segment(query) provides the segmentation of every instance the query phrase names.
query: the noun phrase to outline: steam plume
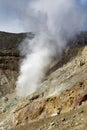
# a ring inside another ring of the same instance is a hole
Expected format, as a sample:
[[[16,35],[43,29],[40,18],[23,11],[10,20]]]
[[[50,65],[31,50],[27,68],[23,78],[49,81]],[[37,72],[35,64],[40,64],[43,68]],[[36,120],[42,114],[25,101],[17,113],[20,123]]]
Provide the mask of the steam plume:
[[[20,74],[18,78],[17,84],[17,88],[16,88],[18,96],[26,96],[36,91],[39,85],[45,74],[45,69],[49,66],[51,62],[53,57],[60,56],[62,52],[65,48],[67,44],[67,41],[80,31],[83,26],[85,22],[85,15],[84,10],[80,5],[78,1],[79,0],[32,0],[32,2],[30,2],[28,7],[26,11],[27,20],[29,24],[29,29],[34,32],[35,32],[36,35],[35,36],[32,40],[26,39],[25,38],[25,42],[27,42],[26,48],[28,48],[23,52],[26,54],[26,58],[23,61],[20,67]]]

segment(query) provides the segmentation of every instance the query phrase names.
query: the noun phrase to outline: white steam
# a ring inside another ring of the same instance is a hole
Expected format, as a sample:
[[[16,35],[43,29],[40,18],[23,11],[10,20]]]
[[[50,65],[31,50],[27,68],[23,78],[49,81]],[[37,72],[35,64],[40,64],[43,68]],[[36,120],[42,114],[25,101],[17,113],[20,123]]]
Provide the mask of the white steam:
[[[83,9],[80,5],[78,1],[79,0],[32,0],[32,2],[30,2],[28,7],[26,11],[27,20],[29,24],[29,29],[34,32],[35,32],[36,35],[35,36],[32,40],[27,39],[27,44],[24,50],[26,55],[26,57],[23,61],[20,67],[20,74],[18,78],[17,84],[17,88],[16,88],[18,96],[26,96],[36,91],[39,86],[39,85],[45,74],[45,71],[51,62],[53,57],[60,56],[63,50],[66,46],[67,45],[67,41],[72,38],[75,34],[79,32],[83,26],[85,21],[85,14]]]

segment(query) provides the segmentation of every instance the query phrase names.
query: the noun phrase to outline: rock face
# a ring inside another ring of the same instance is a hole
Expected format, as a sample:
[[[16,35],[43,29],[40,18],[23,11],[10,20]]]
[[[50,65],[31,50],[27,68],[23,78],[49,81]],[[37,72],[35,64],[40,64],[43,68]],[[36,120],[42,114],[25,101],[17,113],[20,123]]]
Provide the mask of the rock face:
[[[0,96],[5,95],[5,94],[13,92],[13,91],[15,87],[15,82],[17,78],[19,68],[19,64],[20,56],[18,48],[19,48],[19,45],[28,34],[28,37],[31,39],[33,36],[33,34],[29,33],[30,34],[22,33],[18,34],[10,33],[0,32]]]
[[[19,58],[20,60],[19,54],[17,50],[16,51],[8,50],[0,50],[0,89],[1,95],[0,96],[5,95],[5,94],[13,92],[13,91],[15,87],[15,82],[17,78],[18,72],[18,64]]]
[[[18,69],[19,53],[17,48],[19,44],[25,36],[25,34],[14,34],[2,32],[0,32],[0,88],[1,96],[6,94],[12,92],[15,87],[15,82],[17,75]]]
[[[51,65],[50,66],[45,78],[36,92],[23,99],[18,99],[15,94],[7,95],[8,101],[4,102],[6,103],[0,102],[0,106],[4,107],[4,114],[2,110],[0,114],[1,119],[0,120],[1,122],[0,127],[5,128],[3,129],[8,130],[12,128],[14,130],[66,130],[86,130],[87,126],[87,121],[86,123],[87,117],[87,66],[87,33],[85,32],[84,32],[79,35],[78,35],[76,39],[71,42],[71,46],[68,47],[64,52],[60,60],[61,61],[56,61]],[[1,81],[2,84],[9,84],[8,80],[9,78],[2,74],[2,76],[4,76]],[[10,67],[9,70],[11,70]]]

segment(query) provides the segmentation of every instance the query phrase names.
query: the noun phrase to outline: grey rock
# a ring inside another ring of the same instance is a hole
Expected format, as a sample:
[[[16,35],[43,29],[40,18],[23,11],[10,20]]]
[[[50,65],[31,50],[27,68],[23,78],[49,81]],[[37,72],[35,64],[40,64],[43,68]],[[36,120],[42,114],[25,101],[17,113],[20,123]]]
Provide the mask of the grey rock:
[[[8,97],[2,97],[2,102],[5,103],[8,101]]]

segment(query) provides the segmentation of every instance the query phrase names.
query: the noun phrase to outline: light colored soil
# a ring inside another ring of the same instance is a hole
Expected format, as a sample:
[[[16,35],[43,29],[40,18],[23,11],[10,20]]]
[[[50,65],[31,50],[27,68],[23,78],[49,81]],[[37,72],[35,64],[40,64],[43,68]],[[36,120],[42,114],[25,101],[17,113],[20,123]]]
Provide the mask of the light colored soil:
[[[52,117],[45,119],[35,122],[34,122],[30,124],[28,124],[24,126],[19,127],[13,130],[87,130],[87,102],[85,103],[81,106],[75,110],[73,110],[65,114],[64,114],[57,116]]]

